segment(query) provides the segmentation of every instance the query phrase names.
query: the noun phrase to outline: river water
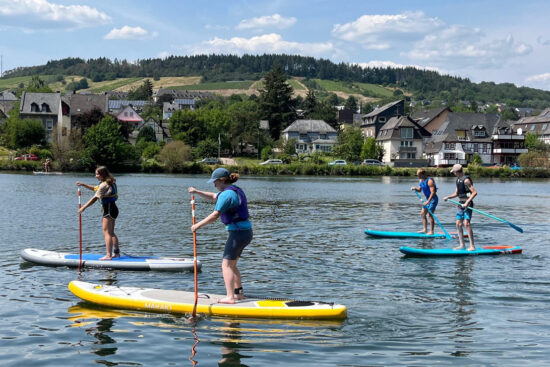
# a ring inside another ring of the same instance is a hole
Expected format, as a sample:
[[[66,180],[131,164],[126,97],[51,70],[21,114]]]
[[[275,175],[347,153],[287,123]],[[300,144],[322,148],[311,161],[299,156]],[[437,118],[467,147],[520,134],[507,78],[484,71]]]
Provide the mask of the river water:
[[[476,207],[520,226],[526,231],[522,235],[508,226],[476,213],[472,221],[477,245],[521,245],[525,251],[519,255],[455,258],[403,258],[398,246],[447,247],[457,244],[440,240],[399,240],[366,238],[364,229],[419,231],[419,199],[408,189],[417,182],[414,178],[243,177],[238,183],[248,195],[255,236],[240,262],[246,293],[257,295],[330,301],[347,305],[348,317],[344,322],[280,321],[202,317],[194,327],[182,316],[107,309],[80,302],[66,287],[74,279],[117,285],[193,290],[193,274],[102,270],[84,270],[80,275],[76,269],[47,267],[29,264],[19,257],[19,251],[27,247],[78,252],[78,228],[76,180],[95,183],[93,175],[38,176],[0,173],[0,242],[4,253],[0,258],[0,316],[0,353],[2,366],[118,366],[379,366],[492,366],[545,365],[550,359],[550,272],[548,256],[550,199],[549,180],[534,181],[474,180],[479,194]],[[118,175],[120,217],[116,223],[122,251],[132,254],[192,257],[191,214],[187,186],[213,191],[205,175],[131,175]],[[201,292],[224,293],[220,265],[225,232],[218,222],[198,231],[198,252],[203,265],[198,284]],[[83,214],[83,243],[87,252],[104,251],[98,203]],[[455,206],[441,201],[435,215],[449,231],[454,227]],[[454,181],[449,178],[436,178],[440,198],[454,192]],[[201,219],[213,210],[212,204],[198,199],[197,216]],[[92,193],[84,190],[84,203]]]

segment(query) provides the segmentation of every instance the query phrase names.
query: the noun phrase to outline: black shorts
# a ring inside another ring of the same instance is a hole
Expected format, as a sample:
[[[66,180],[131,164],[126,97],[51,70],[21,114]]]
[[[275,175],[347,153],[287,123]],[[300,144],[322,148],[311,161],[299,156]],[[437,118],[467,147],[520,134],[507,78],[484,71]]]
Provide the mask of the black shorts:
[[[241,256],[243,250],[251,241],[253,237],[252,229],[247,230],[229,231],[229,236],[225,246],[224,252],[223,259],[234,260]]]
[[[103,218],[110,218],[108,217],[115,219],[118,217],[119,213],[118,207],[117,207],[115,202],[109,202],[111,203],[106,203],[102,205],[102,210]]]

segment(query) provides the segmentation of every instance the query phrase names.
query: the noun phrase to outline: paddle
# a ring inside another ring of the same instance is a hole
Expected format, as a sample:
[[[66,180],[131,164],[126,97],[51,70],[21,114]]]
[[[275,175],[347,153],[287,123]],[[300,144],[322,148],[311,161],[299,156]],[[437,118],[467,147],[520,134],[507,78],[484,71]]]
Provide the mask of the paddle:
[[[423,206],[430,214],[434,219],[439,226],[441,227],[445,235],[445,238],[451,240],[452,238],[442,225],[437,218],[427,206]],[[416,190],[414,191],[418,198],[423,202],[423,200],[419,193]]]
[[[194,262],[194,279],[195,297],[193,310],[192,315],[193,318],[197,317],[196,316],[196,312],[198,300],[198,289],[197,270],[198,272],[197,265],[197,250],[196,231],[193,231],[193,240]],[[196,221],[195,216],[195,203],[194,196],[192,193],[191,197],[192,219],[192,223],[194,226]]]
[[[469,209],[470,209],[481,214],[489,217],[507,224],[518,232],[523,233],[523,229],[503,219],[499,218],[487,213],[475,208],[470,206]],[[449,199],[448,200],[449,202],[454,203],[459,205],[463,205],[462,204],[456,201]]]
[[[79,271],[81,269],[82,263],[82,216],[80,212],[79,210]],[[81,190],[79,186],[78,188],[78,207],[80,211],[81,208]]]

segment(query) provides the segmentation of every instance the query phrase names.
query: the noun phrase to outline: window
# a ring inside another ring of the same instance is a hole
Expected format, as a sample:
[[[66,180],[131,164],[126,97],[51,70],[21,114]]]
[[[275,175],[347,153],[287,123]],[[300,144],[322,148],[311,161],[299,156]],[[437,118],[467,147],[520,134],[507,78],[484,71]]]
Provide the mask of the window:
[[[53,130],[53,120],[51,119],[47,119],[46,122],[46,129],[49,131]]]
[[[401,138],[405,138],[412,139],[413,137],[413,132],[414,132],[413,128],[401,128],[400,130],[401,134]]]
[[[486,136],[485,131],[481,130],[477,130],[479,131],[474,131],[474,136],[477,137],[484,137]]]
[[[456,153],[444,153],[444,158],[445,160],[449,160],[456,159]]]
[[[378,118],[379,122],[386,122],[386,117],[382,116]]]
[[[320,134],[320,139],[326,140],[327,138],[327,134]]]
[[[461,140],[465,140],[466,138],[466,131],[464,130],[458,130],[456,131],[458,139]]]
[[[37,104],[36,103],[32,103],[31,106],[31,112],[39,112],[39,109]]]
[[[49,105],[45,103],[44,102],[41,106],[41,111],[44,112],[51,112]]]
[[[299,136],[300,140],[307,140],[308,136],[307,134],[300,134]]]
[[[456,148],[456,144],[454,143],[445,143],[445,150],[455,150]]]
[[[413,145],[413,141],[407,140],[403,141],[400,141],[400,146],[407,147],[412,147]]]
[[[542,130],[546,130],[547,126],[549,125],[545,123],[542,128]]]
[[[535,125],[532,125],[530,129],[532,131],[534,131],[535,127]]]

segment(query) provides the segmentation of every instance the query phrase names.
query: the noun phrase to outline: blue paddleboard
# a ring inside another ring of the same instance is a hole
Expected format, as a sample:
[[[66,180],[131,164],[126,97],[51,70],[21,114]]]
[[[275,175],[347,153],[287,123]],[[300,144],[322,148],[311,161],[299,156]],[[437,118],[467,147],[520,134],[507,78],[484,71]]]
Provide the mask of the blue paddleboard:
[[[476,250],[470,251],[464,249],[462,250],[455,250],[451,248],[435,249],[423,249],[407,247],[400,247],[399,249],[403,254],[411,256],[424,256],[441,257],[487,255],[516,254],[522,253],[522,249],[518,246],[485,246],[481,247],[477,247]]]
[[[430,235],[424,233],[412,232],[388,231],[381,231],[366,229],[365,232],[368,235],[373,237],[388,238],[435,238],[440,239],[446,236],[442,233],[437,233]],[[456,233],[451,233],[451,237],[456,237]]]

